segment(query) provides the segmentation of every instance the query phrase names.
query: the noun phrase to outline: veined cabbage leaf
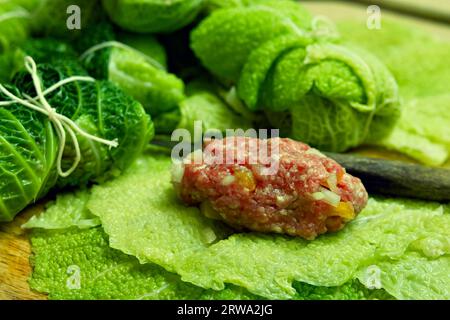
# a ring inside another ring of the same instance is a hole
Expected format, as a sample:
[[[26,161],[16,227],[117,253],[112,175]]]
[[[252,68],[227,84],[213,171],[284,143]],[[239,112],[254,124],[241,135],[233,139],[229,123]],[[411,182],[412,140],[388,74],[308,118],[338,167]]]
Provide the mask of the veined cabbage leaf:
[[[101,225],[100,224],[100,220],[89,211],[86,206],[90,195],[88,188],[72,192],[69,192],[56,195],[56,200],[48,203],[47,202],[45,211],[38,215],[33,216],[21,227],[29,229],[33,228],[50,229],[65,229],[73,227],[84,228],[89,228]]]
[[[323,150],[342,152],[368,141],[377,141],[389,134],[400,115],[398,87],[389,70],[375,57],[360,49],[335,43],[336,39],[332,37],[332,28],[326,32],[322,30],[318,20],[312,17],[298,4],[288,0],[278,7],[271,1],[254,1],[250,6],[216,10],[196,27],[191,34],[191,45],[196,55],[210,72],[225,82],[236,85],[238,95],[250,111],[265,111],[271,124],[280,129],[283,135],[302,141]],[[223,38],[227,40],[220,50],[216,50]]]
[[[0,107],[0,156],[1,160],[0,181],[0,221],[10,221],[20,211],[30,203],[37,199],[55,184],[57,176],[54,167],[57,155],[57,149],[58,141],[50,121],[44,115],[15,104],[7,107]],[[6,87],[20,98],[20,92],[15,87]],[[8,99],[0,93],[0,102]]]
[[[17,47],[0,56],[0,65],[5,68],[0,71],[0,83],[10,83],[14,75],[20,71],[25,71],[24,60],[25,56],[31,56],[36,63],[51,63],[55,61],[61,60],[61,56],[68,60],[77,60],[77,54],[71,46],[64,42],[56,40],[52,38],[39,38],[35,39],[29,39],[24,43]]]
[[[345,41],[365,48],[375,54],[390,70],[398,81],[400,92],[404,100],[404,111],[397,125],[389,136],[377,142],[377,144],[403,153],[417,160],[430,165],[442,165],[450,156],[450,120],[449,116],[450,100],[448,85],[450,78],[450,68],[447,62],[450,58],[450,42],[440,39],[421,30],[412,24],[401,24],[392,20],[384,19],[382,28],[376,32],[369,30],[361,23],[347,21],[339,24]]]
[[[31,239],[33,251],[33,255],[31,261],[34,269],[30,284],[31,288],[38,291],[48,293],[50,299],[131,299],[135,300],[162,299],[248,299],[257,297],[238,287],[230,286],[226,289],[221,291],[206,290],[181,281],[177,275],[169,273],[159,266],[152,264],[141,265],[136,258],[122,253],[109,247],[107,236],[100,227],[88,229],[67,229],[60,231],[33,231]]]
[[[112,149],[77,134],[77,138],[81,149],[81,161],[74,172],[66,178],[58,177],[56,166],[59,138],[48,117],[17,103],[0,107],[1,116],[0,121],[0,147],[2,155],[1,167],[0,204],[0,221],[9,221],[22,209],[46,194],[56,183],[60,186],[71,185],[80,186],[94,180],[101,180],[117,174],[124,169],[137,157],[153,135],[153,124],[141,105],[112,84],[104,81],[96,82],[72,82],[60,87],[46,96],[47,101],[57,112],[70,118],[83,130],[93,135],[111,140],[118,139],[119,147]],[[48,64],[38,64],[37,70],[42,80],[43,88],[47,88],[59,81],[74,75],[85,75],[86,73],[75,60],[55,60]],[[24,98],[23,94],[34,97],[36,92],[28,73],[22,70],[13,79],[14,86],[7,87],[17,96]],[[74,160],[75,150],[69,138],[64,149],[62,167],[64,171],[71,166]],[[0,101],[9,101],[10,99],[2,94]]]
[[[194,129],[195,121],[201,121],[201,128],[204,133],[210,130],[218,131],[223,134],[228,129],[241,129],[246,130],[252,127],[251,122],[235,112],[215,93],[214,86],[212,86],[202,79],[198,79],[188,83],[186,90],[188,97],[180,103],[180,121],[176,127],[186,129],[191,133],[192,138],[194,135]]]
[[[95,179],[103,179],[105,174],[114,174],[114,170],[123,170],[138,156],[153,135],[153,126],[151,120],[145,113],[141,105],[112,84],[106,81],[71,83],[61,87],[47,97],[48,102],[60,113],[69,117],[73,120],[85,131],[96,136],[104,137],[109,140],[117,138],[119,142],[118,148],[113,148],[93,142],[79,135],[78,139],[83,156],[80,164],[75,171],[68,178],[59,178],[59,185],[70,185],[79,186]],[[38,71],[41,75],[44,87],[49,87],[56,82],[75,75],[88,75],[76,61],[63,60],[58,62],[54,60],[51,64],[42,64],[38,66]],[[23,72],[16,75],[14,82],[21,91],[35,97],[35,91],[28,73]],[[64,151],[63,162],[63,169],[71,166],[75,152],[69,143]]]
[[[173,0],[169,1],[163,0],[102,0],[104,10],[106,11],[112,21],[125,30],[140,33],[152,33],[171,32],[181,28],[193,21],[202,8],[204,0]]]
[[[121,43],[111,43],[103,48],[86,53],[82,57],[83,64],[90,74],[98,79],[105,79],[114,83],[141,103],[149,114],[155,117],[163,113],[169,112],[177,108],[180,101],[184,99],[184,82],[166,70],[165,63],[160,63],[165,61],[165,55],[163,47],[151,36],[142,35],[140,39],[136,36],[124,41],[132,45],[139,45],[135,48],[121,45]],[[114,40],[115,36],[108,24],[100,24],[89,29],[78,45],[80,51],[88,50],[96,45]],[[144,51],[151,54],[156,51],[156,57],[146,55]],[[147,41],[146,47],[141,43]],[[121,39],[127,39],[123,35]]]
[[[11,48],[24,42],[27,37],[29,32],[30,16],[30,9],[32,9],[33,5],[32,1],[9,1],[2,0],[0,3],[0,55],[6,52]],[[22,2],[26,5],[28,2],[29,6],[21,6]]]
[[[191,47],[204,66],[214,75],[226,82],[237,83],[240,73],[251,52],[269,40],[281,35],[297,35],[303,33],[303,28],[309,28],[312,18],[308,12],[302,9],[300,5],[285,0],[283,5],[290,6],[291,14],[299,16],[296,21],[282,14],[282,10],[269,6],[253,6],[242,8],[221,9],[214,12],[200,23],[191,33]],[[300,24],[296,24],[297,20]]]
[[[201,287],[222,290],[227,282],[243,287],[255,294],[269,298],[294,298],[296,291],[293,286],[293,280],[316,286],[338,287],[356,278],[359,271],[373,264],[380,265],[390,262],[401,264],[411,251],[431,259],[445,259],[450,252],[449,238],[450,217],[440,204],[400,200],[370,200],[366,209],[351,223],[338,233],[325,235],[311,242],[291,237],[253,233],[238,233],[230,235],[226,228],[218,222],[205,219],[196,208],[186,208],[178,202],[170,181],[170,158],[147,156],[135,164],[127,174],[101,186],[94,187],[88,206],[92,213],[100,217],[103,228],[109,236],[111,247],[135,256],[143,263],[155,263],[170,271],[180,274],[183,280]],[[444,279],[437,288],[430,288],[419,291],[408,290],[409,297],[417,299],[433,297],[449,298],[444,288],[449,286],[448,279]],[[433,277],[431,273],[405,279],[408,283],[406,288],[414,288],[416,279],[422,283]],[[398,286],[407,284],[392,284],[378,286],[399,299]],[[450,271],[446,269],[435,271],[441,274]],[[440,267],[445,268],[445,264],[437,263]]]
[[[203,289],[182,281],[178,275],[173,274],[154,264],[140,264],[136,258],[109,247],[108,238],[101,227],[96,227],[99,218],[93,216],[86,207],[90,194],[88,189],[80,192],[68,193],[58,196],[56,202],[50,203],[44,212],[37,217],[32,217],[23,227],[34,229],[31,234],[33,256],[31,260],[34,268],[30,284],[33,289],[50,294],[49,299],[263,299],[250,293],[243,288],[228,284],[225,289],[219,291]],[[294,283],[296,293],[293,299],[388,299],[393,298],[383,290],[371,290],[366,288],[356,279],[337,287],[319,287],[302,283]]]
[[[83,30],[89,26],[97,22],[101,17],[101,7],[98,0],[39,0],[36,8],[32,11],[31,26],[33,34],[45,37],[54,37],[62,39],[70,39],[72,40],[83,35]],[[76,11],[67,11],[72,6],[77,6],[80,10],[78,16],[75,17]],[[69,28],[70,23],[75,23],[77,18],[80,25],[75,28]]]
[[[250,293],[243,288],[231,285],[220,291],[207,290],[182,281],[178,275],[169,272],[154,264],[140,264],[136,258],[109,247],[108,238],[101,227],[86,229],[69,228],[58,231],[37,230],[32,232],[31,238],[33,254],[31,260],[33,267],[33,273],[30,282],[31,288],[40,292],[48,293],[50,299],[131,299],[135,300],[160,299],[230,300],[263,299]],[[296,283],[297,292],[294,299],[308,300],[325,299],[388,299],[392,298],[383,290],[368,290],[356,280],[339,287],[329,288]]]

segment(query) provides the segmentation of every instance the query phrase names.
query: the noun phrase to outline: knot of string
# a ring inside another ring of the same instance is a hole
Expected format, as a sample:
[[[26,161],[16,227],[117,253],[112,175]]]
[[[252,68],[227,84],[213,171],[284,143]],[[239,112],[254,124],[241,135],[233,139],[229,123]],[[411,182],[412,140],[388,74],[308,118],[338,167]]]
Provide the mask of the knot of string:
[[[43,90],[41,80],[38,73],[36,64],[32,57],[28,56],[25,59],[25,67],[32,77],[33,85],[38,96],[32,97],[24,95],[25,99],[18,97],[0,84],[0,91],[11,100],[9,101],[1,101],[0,106],[8,106],[16,103],[46,115],[52,124],[58,137],[59,143],[56,165],[58,174],[62,177],[66,177],[75,171],[81,160],[81,155],[80,146],[77,138],[77,134],[87,139],[109,146],[110,148],[118,146],[118,139],[108,140],[90,134],[83,130],[71,119],[63,115],[58,113],[56,109],[52,108],[46,99],[45,96],[62,86],[71,82],[78,81],[95,82],[94,78],[83,76],[73,76],[62,80],[56,83],[47,89]],[[64,171],[62,168],[62,161],[68,134],[73,144],[75,155],[73,162],[70,168]]]

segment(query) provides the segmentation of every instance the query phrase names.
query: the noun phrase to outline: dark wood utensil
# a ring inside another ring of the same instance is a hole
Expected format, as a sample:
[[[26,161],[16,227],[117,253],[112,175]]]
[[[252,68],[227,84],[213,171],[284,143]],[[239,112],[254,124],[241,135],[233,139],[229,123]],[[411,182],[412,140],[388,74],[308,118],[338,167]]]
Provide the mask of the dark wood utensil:
[[[389,160],[371,158],[350,154],[324,153],[339,163],[351,174],[361,179],[369,193],[374,193],[399,197],[408,197],[426,200],[443,201],[450,201],[450,169],[428,167],[421,165]]]

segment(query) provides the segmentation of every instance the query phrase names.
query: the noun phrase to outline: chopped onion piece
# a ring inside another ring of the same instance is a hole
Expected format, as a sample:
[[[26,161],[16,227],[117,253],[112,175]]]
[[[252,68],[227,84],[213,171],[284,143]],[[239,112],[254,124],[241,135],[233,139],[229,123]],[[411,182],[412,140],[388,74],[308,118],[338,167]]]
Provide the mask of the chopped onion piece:
[[[205,201],[200,204],[200,210],[204,216],[211,219],[220,220],[221,218],[220,214],[216,211],[208,201]]]
[[[321,200],[325,198],[325,195],[321,192],[316,192],[312,194],[312,197],[316,200]]]
[[[332,173],[328,176],[327,181],[328,186],[332,192],[337,193],[339,192],[339,190],[337,186],[338,180],[337,182],[337,177],[336,173]]]
[[[339,205],[341,197],[337,194],[325,188],[321,188],[321,192],[322,192],[324,196],[323,201],[335,207],[336,207]]]
[[[235,177],[232,175],[228,175],[224,177],[221,182],[223,186],[227,186],[231,184],[235,181]]]
[[[206,228],[202,230],[203,239],[205,243],[210,244],[217,240],[217,236],[214,231],[214,230],[208,227],[206,227]]]

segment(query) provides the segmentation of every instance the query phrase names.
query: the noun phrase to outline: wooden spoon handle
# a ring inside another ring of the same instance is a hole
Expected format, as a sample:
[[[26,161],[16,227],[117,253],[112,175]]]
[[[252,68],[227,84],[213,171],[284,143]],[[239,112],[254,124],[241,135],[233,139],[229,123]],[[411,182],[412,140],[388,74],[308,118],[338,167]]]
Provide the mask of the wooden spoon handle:
[[[361,179],[369,193],[375,193],[392,196],[416,198],[425,200],[444,201],[450,201],[450,170],[441,168],[433,168],[415,164],[411,164],[398,161],[370,158],[348,154],[326,153],[325,154],[339,163],[351,174]]]

